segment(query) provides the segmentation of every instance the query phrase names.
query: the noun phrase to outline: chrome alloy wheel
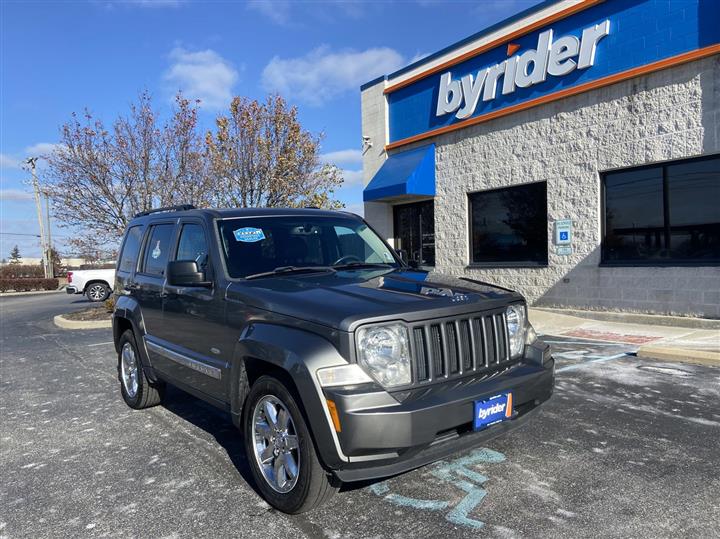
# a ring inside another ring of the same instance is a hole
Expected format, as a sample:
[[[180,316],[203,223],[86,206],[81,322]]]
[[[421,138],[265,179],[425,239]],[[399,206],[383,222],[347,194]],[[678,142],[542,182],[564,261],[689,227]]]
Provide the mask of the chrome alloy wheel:
[[[105,295],[105,286],[100,284],[94,284],[96,285],[91,285],[88,291],[89,296],[91,297],[93,301],[99,301],[103,299]]]
[[[121,379],[125,391],[130,398],[135,398],[138,391],[138,368],[139,366],[134,349],[130,343],[126,342],[123,346],[121,352]]]
[[[267,483],[276,491],[280,493],[286,493],[292,490],[297,482],[299,473],[300,457],[297,432],[289,410],[280,399],[272,395],[267,395],[258,401],[253,412],[252,427],[252,438],[255,449],[255,458]]]

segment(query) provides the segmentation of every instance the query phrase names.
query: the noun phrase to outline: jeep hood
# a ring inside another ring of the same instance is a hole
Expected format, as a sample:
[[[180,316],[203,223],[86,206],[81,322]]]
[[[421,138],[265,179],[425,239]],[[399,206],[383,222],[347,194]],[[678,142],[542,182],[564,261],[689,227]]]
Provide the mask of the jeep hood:
[[[231,283],[226,292],[228,300],[279,314],[320,324],[344,331],[352,331],[360,324],[372,321],[399,320],[410,322],[492,309],[523,299],[518,293],[482,282],[418,270],[398,269],[358,269],[310,274],[283,275]]]

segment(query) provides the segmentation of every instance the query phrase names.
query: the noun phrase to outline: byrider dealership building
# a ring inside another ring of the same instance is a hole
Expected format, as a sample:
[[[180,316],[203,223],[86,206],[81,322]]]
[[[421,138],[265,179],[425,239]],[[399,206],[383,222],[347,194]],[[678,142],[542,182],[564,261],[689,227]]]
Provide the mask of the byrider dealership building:
[[[720,0],[563,0],[542,3],[407,67],[362,85],[362,118],[365,218],[410,259],[442,272],[495,283],[522,291],[532,303],[542,306],[720,317]]]

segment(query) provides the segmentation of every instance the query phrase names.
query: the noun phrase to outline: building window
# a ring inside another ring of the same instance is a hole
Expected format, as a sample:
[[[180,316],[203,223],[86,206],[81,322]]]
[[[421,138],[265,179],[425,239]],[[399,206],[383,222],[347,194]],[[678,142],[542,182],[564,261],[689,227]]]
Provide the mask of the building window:
[[[548,265],[547,216],[547,182],[540,182],[469,194],[470,217],[471,263],[478,265],[505,266],[540,265]]]
[[[610,265],[703,265],[720,263],[720,166],[720,156],[713,156],[607,173],[602,176],[604,191],[604,233],[602,245],[602,263]]]

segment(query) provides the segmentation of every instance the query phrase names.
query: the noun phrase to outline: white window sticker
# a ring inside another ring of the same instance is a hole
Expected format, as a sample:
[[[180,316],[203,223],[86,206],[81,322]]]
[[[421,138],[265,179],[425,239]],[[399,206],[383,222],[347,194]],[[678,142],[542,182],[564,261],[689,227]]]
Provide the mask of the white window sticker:
[[[161,254],[160,244],[160,240],[157,240],[157,243],[151,254],[153,259],[158,259]]]
[[[265,236],[262,230],[263,229],[250,227],[246,227],[232,231],[236,240],[242,242],[251,243],[261,241],[265,239]]]

